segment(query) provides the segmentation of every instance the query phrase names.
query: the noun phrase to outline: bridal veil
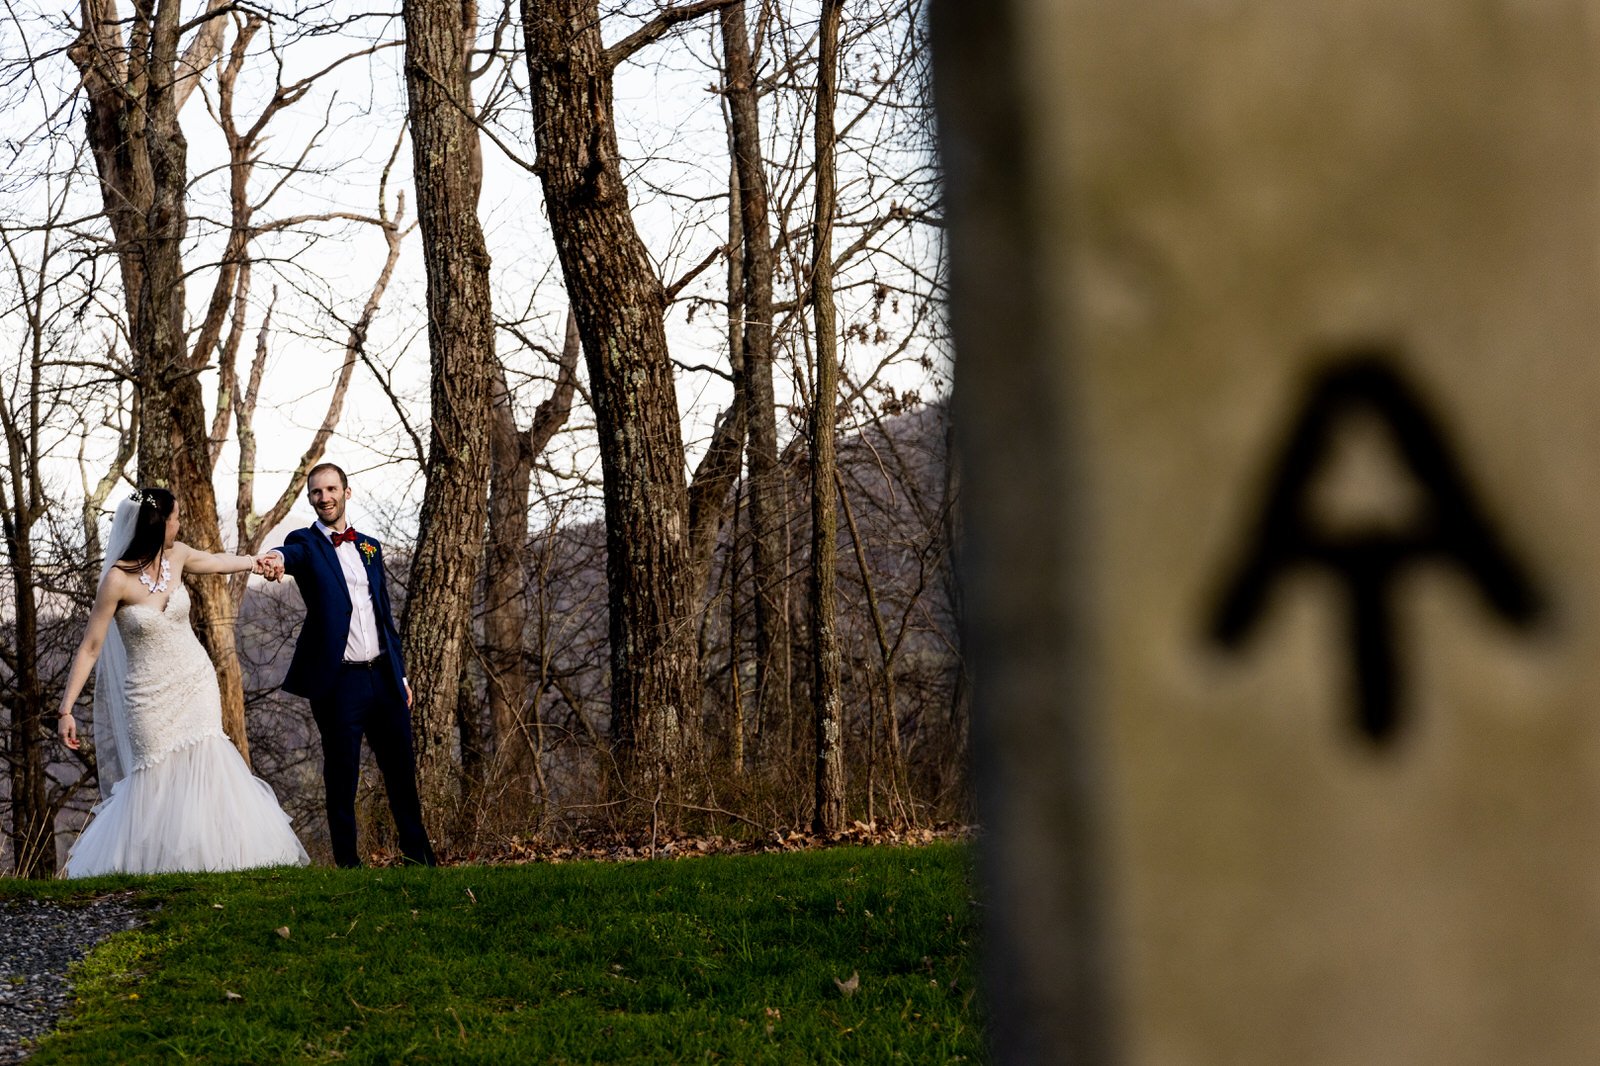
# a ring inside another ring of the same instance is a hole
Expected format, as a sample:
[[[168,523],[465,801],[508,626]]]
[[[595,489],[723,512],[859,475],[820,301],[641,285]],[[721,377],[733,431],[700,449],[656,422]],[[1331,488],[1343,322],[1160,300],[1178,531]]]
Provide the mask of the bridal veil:
[[[126,651],[117,624],[109,625],[96,668],[93,704],[93,734],[99,790],[102,796],[109,796],[113,785],[125,776],[132,761],[126,700],[126,687],[128,671]],[[107,539],[100,579],[102,584],[111,569],[131,546],[141,504],[127,498],[118,507]]]

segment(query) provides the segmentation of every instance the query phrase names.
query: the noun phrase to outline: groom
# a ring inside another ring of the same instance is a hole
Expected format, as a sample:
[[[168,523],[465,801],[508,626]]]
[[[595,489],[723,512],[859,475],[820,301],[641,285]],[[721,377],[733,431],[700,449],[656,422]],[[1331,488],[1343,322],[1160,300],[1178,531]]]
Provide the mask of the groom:
[[[356,841],[355,799],[359,774],[361,739],[365,735],[381,771],[403,855],[408,862],[432,866],[436,862],[421,819],[409,710],[412,695],[404,676],[398,633],[393,622],[379,542],[350,528],[344,515],[351,492],[344,470],[330,462],[311,469],[306,492],[318,519],[312,526],[290,532],[284,545],[263,558],[269,579],[277,580],[285,571],[294,577],[308,611],[282,689],[309,699],[323,745],[326,808],[335,863],[342,867],[361,866]]]

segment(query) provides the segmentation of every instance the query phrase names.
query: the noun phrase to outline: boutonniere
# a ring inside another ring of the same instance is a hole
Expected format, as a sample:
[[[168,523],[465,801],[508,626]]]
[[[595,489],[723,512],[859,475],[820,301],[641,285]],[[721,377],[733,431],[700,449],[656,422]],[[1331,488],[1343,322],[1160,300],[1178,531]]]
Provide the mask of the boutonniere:
[[[364,541],[359,544],[359,548],[363,555],[366,564],[370,566],[378,550],[376,545],[369,541]]]

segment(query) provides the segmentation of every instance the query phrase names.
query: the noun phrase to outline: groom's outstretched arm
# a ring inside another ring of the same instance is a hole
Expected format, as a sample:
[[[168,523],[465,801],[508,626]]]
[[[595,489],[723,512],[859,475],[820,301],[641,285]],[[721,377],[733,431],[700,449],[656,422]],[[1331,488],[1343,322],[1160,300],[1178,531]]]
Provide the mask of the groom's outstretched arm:
[[[285,572],[298,577],[308,567],[310,558],[310,549],[302,530],[295,530],[290,533],[283,545],[268,552],[267,556],[275,556],[282,562],[276,575],[267,575],[275,580]]]

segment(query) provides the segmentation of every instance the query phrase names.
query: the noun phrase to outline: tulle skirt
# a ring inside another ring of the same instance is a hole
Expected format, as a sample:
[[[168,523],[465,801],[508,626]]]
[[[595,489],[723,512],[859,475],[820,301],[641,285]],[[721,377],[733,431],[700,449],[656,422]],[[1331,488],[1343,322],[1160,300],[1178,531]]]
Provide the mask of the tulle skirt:
[[[308,863],[308,857],[268,784],[253,775],[235,747],[224,737],[207,736],[173,752],[156,764],[134,771],[114,785],[110,795],[94,808],[89,822],[69,851],[63,876],[74,878],[105,874],[221,871]]]

